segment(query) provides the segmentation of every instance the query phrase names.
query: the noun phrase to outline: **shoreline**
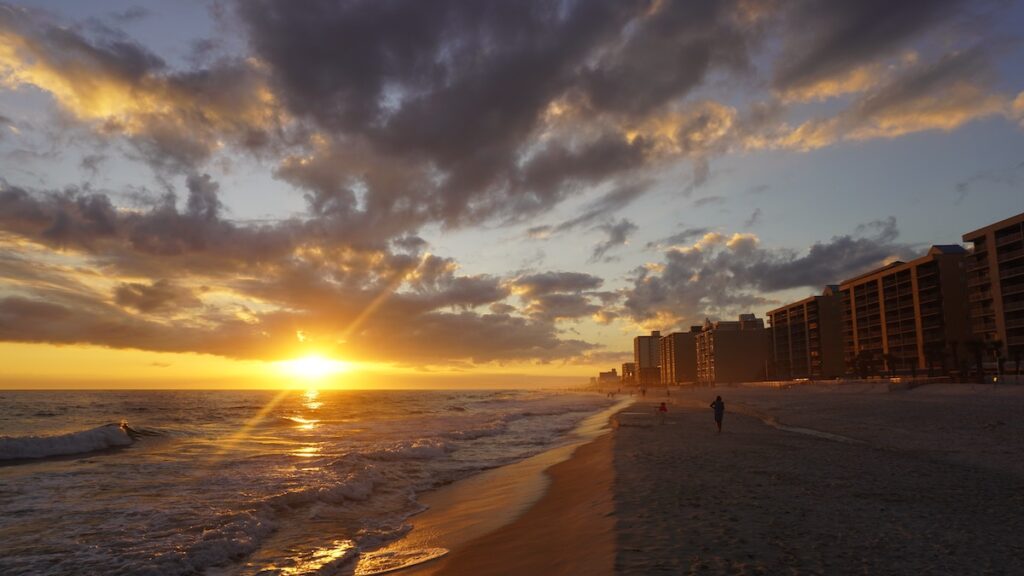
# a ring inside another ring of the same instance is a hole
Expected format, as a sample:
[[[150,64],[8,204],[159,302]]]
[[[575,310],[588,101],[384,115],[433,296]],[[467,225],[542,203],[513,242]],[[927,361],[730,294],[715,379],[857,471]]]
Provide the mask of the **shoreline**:
[[[611,560],[614,554],[614,525],[611,515],[612,450],[611,427],[613,416],[630,405],[634,399],[622,398],[612,405],[584,419],[567,437],[567,442],[520,461],[488,470],[424,494],[419,501],[428,509],[408,519],[413,528],[405,537],[361,556],[355,568],[355,575],[390,574],[413,576],[476,573],[482,574],[565,573],[611,574]],[[583,557],[570,546],[590,546],[594,538],[603,538],[607,570],[592,571],[597,554],[588,553]],[[566,497],[575,502],[576,513],[566,515]],[[565,565],[565,572],[552,572],[552,561]],[[604,470],[600,481],[595,481],[595,469]],[[587,540],[577,541],[576,534],[589,534]],[[543,540],[528,535],[540,533],[548,534]]]

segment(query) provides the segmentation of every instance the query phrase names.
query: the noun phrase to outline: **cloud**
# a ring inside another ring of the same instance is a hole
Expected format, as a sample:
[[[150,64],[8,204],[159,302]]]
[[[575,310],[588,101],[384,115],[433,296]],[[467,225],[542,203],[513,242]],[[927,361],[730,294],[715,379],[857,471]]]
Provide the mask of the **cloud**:
[[[871,68],[878,60],[892,55],[905,47],[908,42],[958,16],[968,4],[962,0],[931,0],[896,4],[885,0],[845,0],[824,2],[814,0],[796,3],[784,18],[783,49],[774,73],[773,86],[783,92],[805,91],[804,97],[816,96],[831,83],[826,95],[834,95],[846,92],[860,92],[872,85],[871,77],[877,73]]]
[[[809,120],[780,134],[771,146],[806,150],[824,147],[843,140],[865,140],[881,138],[893,138],[916,132],[931,130],[951,131],[973,120],[989,116],[1010,114],[1011,105],[1006,96],[991,90],[991,70],[987,53],[979,47],[948,54],[935,62],[910,67],[890,81],[860,96],[846,109],[833,116]]]
[[[750,228],[758,224],[761,220],[762,214],[762,210],[759,208],[755,208],[748,219],[744,223],[744,228]]]
[[[0,74],[5,85],[12,87],[31,85],[49,93],[63,110],[101,135],[126,137],[139,156],[157,169],[179,171],[195,167],[215,153],[225,140],[250,149],[259,148],[269,131],[276,128],[279,113],[258,69],[245,61],[224,61],[211,68],[173,72],[164,60],[143,46],[117,34],[88,38],[76,29],[51,20],[41,12],[6,6],[0,12]]]
[[[664,253],[664,262],[659,265],[639,268],[635,273],[632,287],[626,290],[623,312],[638,322],[658,322],[680,326],[698,322],[706,316],[727,317],[772,302],[764,294],[787,289],[805,287],[816,289],[826,284],[838,282],[897,257],[911,257],[914,252],[913,247],[897,242],[898,232],[894,218],[859,225],[853,234],[836,236],[825,242],[815,242],[803,254],[791,250],[763,248],[753,234],[734,234],[728,237],[710,232],[692,246],[670,249]]]
[[[527,295],[533,296],[561,292],[577,292],[597,289],[603,284],[603,280],[599,277],[584,273],[574,272],[560,272],[552,271],[522,276],[516,279],[514,284],[518,290]]]
[[[0,242],[5,252],[0,339],[24,342],[79,343],[160,351],[208,353],[240,358],[278,358],[300,352],[309,343],[297,343],[294,336],[301,329],[312,343],[349,358],[407,363],[444,363],[468,361],[549,361],[573,356],[593,347],[584,341],[560,338],[554,326],[555,320],[591,314],[595,307],[581,291],[599,288],[602,279],[579,273],[547,273],[518,278],[512,283],[495,276],[461,274],[455,260],[421,252],[422,240],[406,237],[397,242],[412,252],[392,253],[383,246],[358,248],[327,235],[317,218],[262,224],[237,223],[225,219],[216,182],[206,174],[186,177],[187,196],[179,206],[172,196],[143,211],[115,208],[105,195],[82,189],[42,192],[6,186],[0,188]],[[521,313],[505,301],[514,285],[529,295]],[[51,247],[62,249],[53,265],[44,265],[55,253]],[[574,293],[576,300],[549,295]]]
[[[649,242],[646,246],[647,249],[685,245],[697,238],[702,237],[712,231],[708,228],[702,227],[687,228],[677,233],[665,238],[655,241]]]
[[[139,283],[121,283],[115,291],[114,296],[115,302],[124,307],[131,308],[144,313],[149,313],[170,307],[178,308],[176,309],[195,307],[202,304],[191,290],[178,286],[165,279],[161,279],[151,284]]]
[[[694,208],[701,208],[706,206],[721,205],[726,203],[726,200],[723,196],[713,195],[696,199],[692,203]]]
[[[638,229],[637,225],[627,219],[622,219],[617,222],[612,222],[599,226],[598,229],[606,233],[608,238],[595,245],[590,261],[595,262],[603,260],[607,261],[606,255],[611,249],[628,244],[628,237]]]

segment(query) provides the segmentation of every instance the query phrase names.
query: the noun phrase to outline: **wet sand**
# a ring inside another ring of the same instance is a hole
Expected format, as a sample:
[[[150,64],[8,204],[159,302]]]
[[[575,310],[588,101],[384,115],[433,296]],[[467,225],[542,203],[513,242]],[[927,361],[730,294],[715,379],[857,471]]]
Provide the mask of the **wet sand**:
[[[612,574],[615,551],[615,523],[613,518],[612,485],[612,438],[605,436],[578,449],[572,458],[549,469],[551,486],[541,499],[525,514],[513,522],[455,551],[435,574],[447,576],[474,574],[510,575],[587,575],[600,576]]]
[[[459,574],[513,575],[518,574],[611,574],[615,548],[612,500],[612,443],[609,426],[610,418],[630,402],[622,398],[615,406],[588,418],[570,435],[570,442],[514,464],[486,471],[423,496],[420,500],[429,510],[410,519],[413,528],[406,537],[379,550],[362,555],[354,567],[355,574],[376,574],[407,560],[412,566],[397,571],[403,576],[421,576]]]

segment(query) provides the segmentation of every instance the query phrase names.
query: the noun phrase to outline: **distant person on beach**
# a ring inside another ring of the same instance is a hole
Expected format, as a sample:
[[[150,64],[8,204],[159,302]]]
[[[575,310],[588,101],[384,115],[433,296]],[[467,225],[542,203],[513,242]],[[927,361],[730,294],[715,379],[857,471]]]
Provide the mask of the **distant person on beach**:
[[[667,412],[667,407],[665,402],[661,402],[658,411],[659,424],[664,424]]]
[[[719,434],[722,429],[722,422],[725,408],[725,404],[721,397],[722,396],[717,396],[715,401],[710,404],[710,407],[714,409],[714,417]]]

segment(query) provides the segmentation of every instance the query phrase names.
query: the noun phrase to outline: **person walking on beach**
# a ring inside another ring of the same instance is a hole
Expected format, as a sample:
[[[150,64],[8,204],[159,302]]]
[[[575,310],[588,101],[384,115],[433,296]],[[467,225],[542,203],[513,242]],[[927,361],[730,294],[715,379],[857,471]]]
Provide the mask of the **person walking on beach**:
[[[714,409],[714,417],[719,434],[722,429],[722,422],[725,408],[725,404],[720,395],[710,404],[710,407]]]
[[[658,411],[659,424],[664,425],[667,412],[667,407],[665,402],[661,402]]]

